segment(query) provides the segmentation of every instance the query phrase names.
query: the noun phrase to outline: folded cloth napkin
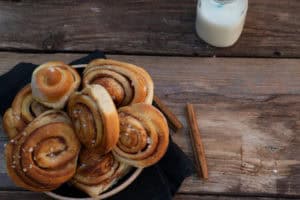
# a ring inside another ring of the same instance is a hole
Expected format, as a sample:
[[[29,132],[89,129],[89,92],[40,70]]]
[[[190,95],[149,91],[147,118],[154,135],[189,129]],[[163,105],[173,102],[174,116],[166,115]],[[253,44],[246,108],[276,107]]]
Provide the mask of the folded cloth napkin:
[[[113,200],[120,199],[124,200],[129,199],[158,200],[167,200],[171,199],[178,189],[185,178],[191,175],[193,171],[193,165],[191,161],[174,142],[171,139],[165,156],[155,165],[144,169],[137,179],[129,186],[124,190],[109,199]],[[28,83],[30,82],[32,72],[38,65],[30,63],[19,63],[11,70],[0,77],[0,97],[1,101],[0,108],[0,113],[3,117],[5,111],[11,104],[17,92]],[[84,194],[68,185],[66,184],[53,192],[55,192],[62,195],[76,197],[84,197]],[[80,64],[85,64],[96,58],[105,58],[105,55],[99,51],[95,51],[87,56],[74,61],[70,63],[71,65]],[[79,73],[81,73],[83,69],[78,69]]]

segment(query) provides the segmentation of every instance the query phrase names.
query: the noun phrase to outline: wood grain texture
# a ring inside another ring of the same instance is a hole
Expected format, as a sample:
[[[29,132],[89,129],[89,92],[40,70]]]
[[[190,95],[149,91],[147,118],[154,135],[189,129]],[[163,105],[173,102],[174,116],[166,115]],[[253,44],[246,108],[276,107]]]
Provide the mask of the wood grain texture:
[[[272,199],[281,200],[290,200],[287,198],[277,198],[257,197],[244,197],[226,196],[206,195],[195,195],[181,194],[177,194],[174,198],[174,200],[274,200]],[[12,191],[0,191],[0,198],[1,200],[5,200],[20,199],[21,196],[23,200],[34,200],[38,199],[49,200],[53,200],[50,197],[42,193],[31,192],[27,191],[16,191],[18,192]]]
[[[300,60],[294,59],[247,59],[164,57],[140,56],[108,56],[112,58],[130,62],[144,67],[152,75],[155,85],[155,92],[174,112],[184,124],[184,128],[179,133],[172,135],[175,141],[192,159],[192,154],[186,120],[185,105],[187,101],[193,103],[198,117],[198,122],[206,152],[210,179],[206,182],[199,180],[195,174],[184,182],[180,189],[180,193],[189,193],[198,194],[202,193],[252,195],[288,195],[296,198],[300,198],[300,106]],[[31,62],[40,63],[50,59],[70,61],[81,56],[77,54],[24,54],[0,53],[0,60],[1,72],[7,71],[15,62],[32,59]],[[6,175],[3,159],[3,144],[6,139],[1,131],[0,143],[0,189],[16,189]]]
[[[3,200],[21,199],[24,200],[35,200],[39,199],[48,200],[52,200],[54,199],[42,193],[33,192],[27,191],[0,191],[0,199]]]
[[[201,41],[196,35],[194,26],[195,22],[196,0],[165,0],[155,1],[151,0],[101,1],[94,0],[84,1],[56,1],[42,1],[38,2],[32,1],[0,1],[0,36],[1,40],[0,49],[5,50],[22,50],[27,49],[31,50],[54,51],[90,51],[97,48],[109,52],[131,54],[154,54],[208,56],[224,56],[277,57],[300,57],[300,1],[296,0],[275,1],[271,0],[249,0],[249,10],[244,31],[239,42],[231,48],[214,48]]]
[[[115,56],[113,58],[129,61],[145,67],[153,77],[156,88],[156,92],[180,118],[186,128],[186,120],[185,105],[187,101],[196,105],[195,109],[198,117],[198,122],[206,153],[210,178],[208,182],[201,181],[195,176],[187,179],[180,189],[181,192],[208,192],[243,193],[280,194],[299,195],[300,189],[300,162],[298,154],[300,153],[300,127],[300,89],[299,68],[300,60],[284,59],[241,59],[195,58]],[[190,142],[188,138],[188,130],[184,129],[181,133],[175,134],[174,139],[186,153],[192,157]]]
[[[214,195],[197,195],[181,194],[177,194],[174,198],[174,200],[288,200],[292,198],[271,197],[260,197],[252,196],[254,197],[238,196],[232,196]]]

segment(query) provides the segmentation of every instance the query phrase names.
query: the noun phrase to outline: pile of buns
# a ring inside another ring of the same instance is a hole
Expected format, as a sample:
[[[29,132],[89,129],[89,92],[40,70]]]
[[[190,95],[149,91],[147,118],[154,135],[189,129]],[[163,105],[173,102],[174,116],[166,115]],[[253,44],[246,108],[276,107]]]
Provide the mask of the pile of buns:
[[[31,83],[26,86],[18,92],[11,106],[3,116],[3,127],[11,141],[6,145],[5,152],[8,174],[17,185],[32,191],[50,191],[55,189],[65,182],[72,183],[76,187],[91,196],[97,196],[107,190],[122,177],[128,173],[132,167],[142,168],[150,166],[158,162],[166,152],[169,140],[169,132],[166,120],[162,113],[151,105],[152,103],[154,86],[151,77],[143,68],[127,63],[105,59],[96,59],[89,63],[81,75],[73,68],[61,62],[49,62],[41,65],[35,69],[32,75]]]

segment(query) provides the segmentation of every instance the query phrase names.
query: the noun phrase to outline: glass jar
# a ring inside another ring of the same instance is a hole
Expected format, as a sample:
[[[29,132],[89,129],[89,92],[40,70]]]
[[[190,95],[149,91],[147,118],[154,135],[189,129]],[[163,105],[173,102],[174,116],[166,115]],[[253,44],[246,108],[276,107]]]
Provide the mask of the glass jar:
[[[227,47],[233,45],[237,41],[240,36],[243,29],[244,24],[248,7],[248,0],[198,0],[197,8],[196,23],[196,31],[199,37],[208,43],[214,46],[219,47]]]

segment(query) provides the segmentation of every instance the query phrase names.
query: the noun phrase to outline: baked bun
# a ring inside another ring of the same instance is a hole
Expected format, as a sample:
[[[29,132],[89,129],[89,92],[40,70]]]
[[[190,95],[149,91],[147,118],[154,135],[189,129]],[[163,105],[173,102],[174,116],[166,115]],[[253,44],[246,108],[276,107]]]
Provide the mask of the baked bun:
[[[149,74],[142,68],[135,65],[123,62],[113,60],[105,59],[96,59],[89,63],[83,73],[83,86],[85,87],[91,84],[99,84],[106,88],[106,89],[112,97],[117,107],[143,102],[148,104],[152,104],[153,96],[153,88],[154,90],[153,82]]]
[[[64,112],[51,110],[45,112],[29,123],[23,131],[14,138],[6,145],[5,154],[8,173],[16,185],[32,191],[49,191],[55,189],[68,180],[75,174],[77,163],[77,159],[80,148],[80,144],[72,127],[71,121]]]
[[[100,85],[92,85],[88,86],[80,92],[76,92],[72,94],[68,103],[68,113],[71,118],[77,135],[79,139],[84,146],[89,149],[93,149],[99,153],[104,154],[110,151],[116,144],[118,140],[119,136],[119,120],[117,111],[115,106],[111,97],[104,87]]]
[[[85,192],[92,197],[95,197],[107,190],[128,172],[132,168],[124,163],[121,163],[115,159],[112,153],[110,153],[103,155],[93,152],[89,152],[91,151],[84,149],[86,150],[81,150],[79,160],[78,167],[76,173],[71,182],[75,185],[74,186]]]
[[[3,117],[3,125],[4,131],[8,136],[10,139],[14,137],[25,128],[25,126],[39,115],[45,111],[49,109],[41,104],[34,100],[32,96],[30,84],[28,84],[18,92],[13,101],[12,104],[11,108],[8,109],[5,113]]]
[[[34,98],[39,102],[46,106],[57,109],[63,108],[68,99],[72,92],[73,92],[79,87],[80,83],[80,77],[76,70],[62,62],[48,62],[41,65],[35,69],[32,75],[31,85],[32,89],[32,94]]]
[[[119,140],[116,146],[113,150],[113,153],[118,160],[132,166],[139,167],[147,167],[152,165],[159,161],[163,156],[167,149],[169,141],[169,131],[167,122],[165,118],[161,112],[151,105],[141,103],[139,104],[134,104],[130,106],[122,107],[118,110],[119,114],[120,126],[120,135]]]

